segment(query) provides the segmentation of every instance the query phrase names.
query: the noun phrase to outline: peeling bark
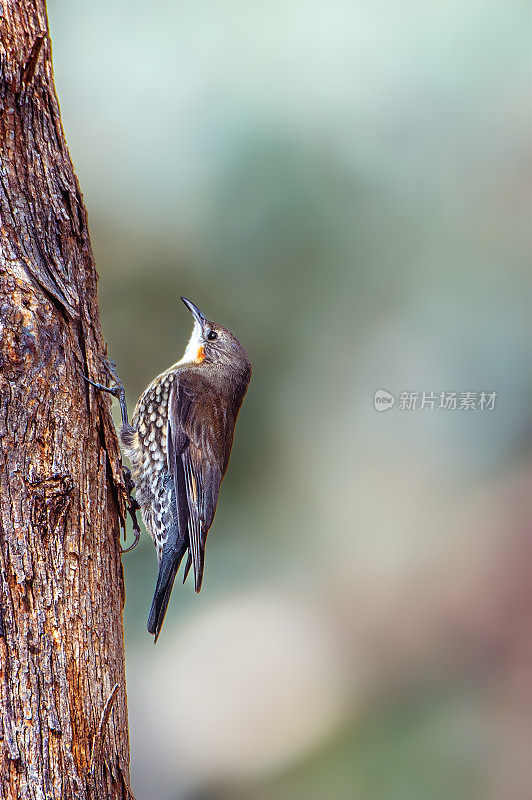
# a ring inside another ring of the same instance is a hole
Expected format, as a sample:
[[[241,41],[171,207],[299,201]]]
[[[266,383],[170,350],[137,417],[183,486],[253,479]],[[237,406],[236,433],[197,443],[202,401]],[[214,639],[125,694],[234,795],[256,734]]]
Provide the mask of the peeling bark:
[[[107,398],[98,396],[83,380],[78,371],[104,381],[104,346],[100,328],[95,269],[87,226],[87,217],[63,133],[53,79],[45,0],[3,0],[0,19],[0,666],[0,800],[41,800],[129,798],[129,758],[122,616],[124,593],[118,529],[124,518],[125,498],[119,451]]]

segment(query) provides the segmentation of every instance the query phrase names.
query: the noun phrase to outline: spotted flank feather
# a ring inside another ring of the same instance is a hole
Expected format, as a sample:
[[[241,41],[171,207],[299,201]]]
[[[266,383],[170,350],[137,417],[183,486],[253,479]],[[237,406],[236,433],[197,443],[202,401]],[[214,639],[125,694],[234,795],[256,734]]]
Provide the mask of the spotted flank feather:
[[[136,496],[140,505],[145,525],[156,546],[159,560],[168,525],[172,521],[169,512],[171,501],[171,486],[168,482],[168,471],[166,462],[167,422],[169,393],[175,377],[170,371],[157,377],[147,388],[137,403],[131,423],[136,430],[136,437],[122,438],[126,452],[131,462],[136,489]]]

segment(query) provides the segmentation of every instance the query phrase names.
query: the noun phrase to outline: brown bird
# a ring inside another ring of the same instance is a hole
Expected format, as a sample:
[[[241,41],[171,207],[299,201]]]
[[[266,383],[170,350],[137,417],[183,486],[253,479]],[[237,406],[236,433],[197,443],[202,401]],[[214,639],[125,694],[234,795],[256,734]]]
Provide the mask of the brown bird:
[[[158,638],[164,619],[176,574],[184,555],[188,552],[183,583],[192,565],[196,592],[200,591],[203,575],[206,538],[214,518],[220,486],[228,465],[237,417],[251,377],[251,366],[245,351],[235,336],[223,326],[207,320],[198,307],[185,298],[181,298],[193,315],[194,323],[192,334],[182,359],[154,379],[139,398],[130,424],[127,419],[123,388],[94,386],[110,391],[120,399],[123,419],[120,437],[131,463],[136,496],[146,527],[156,546],[159,568],[157,582],[148,621],[148,631]]]

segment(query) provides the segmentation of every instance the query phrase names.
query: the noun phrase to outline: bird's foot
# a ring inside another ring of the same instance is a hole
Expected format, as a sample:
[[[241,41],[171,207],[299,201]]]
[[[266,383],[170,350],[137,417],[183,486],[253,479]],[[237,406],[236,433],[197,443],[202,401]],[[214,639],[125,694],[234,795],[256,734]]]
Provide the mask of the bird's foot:
[[[108,386],[91,380],[79,370],[79,373],[84,380],[98,390],[106,392],[110,394],[114,397],[119,400],[120,404],[125,401],[125,392],[122,384],[114,377],[114,383]]]
[[[120,405],[123,425],[128,425],[129,423],[126,402],[125,391],[123,386],[116,376],[115,365],[107,359],[105,359],[106,371],[111,378],[112,382],[109,386],[93,381],[78,369],[79,373],[84,380],[98,390],[106,392],[110,394],[118,400]]]
[[[137,500],[132,495],[135,485],[129,468],[124,466],[123,468],[124,482],[126,487],[126,491],[128,503],[128,511],[131,517],[134,531],[134,540],[133,544],[126,548],[121,548],[121,552],[124,553],[128,552],[135,548],[139,541],[141,536],[140,528],[137,517],[137,511],[140,510],[140,506]]]

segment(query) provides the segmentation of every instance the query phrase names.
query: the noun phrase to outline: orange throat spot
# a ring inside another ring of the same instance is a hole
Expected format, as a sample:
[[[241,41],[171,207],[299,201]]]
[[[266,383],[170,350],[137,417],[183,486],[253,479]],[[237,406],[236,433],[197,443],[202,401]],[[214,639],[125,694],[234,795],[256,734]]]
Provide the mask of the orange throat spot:
[[[203,346],[200,346],[198,349],[195,360],[196,363],[200,364],[205,358],[205,351]]]

